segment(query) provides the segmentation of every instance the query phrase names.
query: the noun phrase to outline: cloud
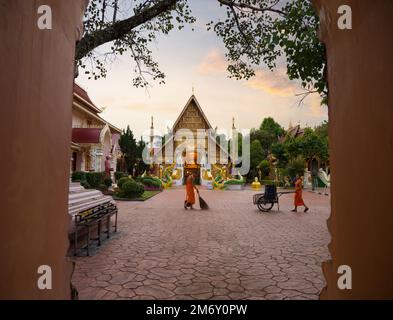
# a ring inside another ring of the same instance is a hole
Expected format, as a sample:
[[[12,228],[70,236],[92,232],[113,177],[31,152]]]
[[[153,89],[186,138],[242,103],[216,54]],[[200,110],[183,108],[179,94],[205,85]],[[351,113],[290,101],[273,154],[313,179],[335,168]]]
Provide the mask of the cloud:
[[[293,96],[300,91],[299,87],[295,81],[291,81],[288,77],[284,68],[278,68],[273,72],[266,70],[260,70],[256,71],[256,75],[252,78],[244,83],[248,87],[256,90],[260,90],[274,95],[283,96]]]
[[[314,118],[319,118],[323,117],[327,115],[327,109],[325,105],[321,105],[321,97],[317,94],[311,94],[307,99],[307,103],[309,107],[309,111],[307,115]]]
[[[199,74],[206,75],[211,75],[218,74],[226,72],[227,65],[227,61],[226,61],[224,56],[219,50],[215,49],[209,51],[200,64],[195,67],[195,69]]]

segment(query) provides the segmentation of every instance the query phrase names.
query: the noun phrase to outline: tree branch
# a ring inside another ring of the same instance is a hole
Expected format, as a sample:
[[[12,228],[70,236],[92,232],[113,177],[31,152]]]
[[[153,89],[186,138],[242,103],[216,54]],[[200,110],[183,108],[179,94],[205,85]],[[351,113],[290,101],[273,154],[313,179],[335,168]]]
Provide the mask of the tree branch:
[[[90,52],[97,47],[104,44],[121,38],[140,25],[147,22],[165,12],[174,9],[176,4],[180,0],[163,0],[151,7],[144,9],[133,16],[127,19],[116,22],[104,29],[97,30],[92,33],[85,35],[77,45],[76,50],[75,59],[80,60]]]
[[[221,4],[232,7],[243,8],[252,9],[250,10],[261,12],[271,12],[279,14],[285,16],[286,14],[284,11],[277,9],[272,8],[279,2],[277,1],[276,3],[269,7],[265,8],[257,7],[249,4],[243,3],[238,3],[234,1],[230,0],[218,0]]]
[[[238,30],[244,39],[247,45],[247,48],[251,54],[252,50],[251,47],[252,47],[248,37],[247,36],[244,32],[242,28],[241,27],[240,22],[238,18],[235,10],[233,6],[231,5],[229,5],[230,8],[234,17],[236,25],[237,25]]]
[[[118,4],[118,0],[114,0],[113,5],[113,20],[112,18],[113,23],[115,23],[117,18]]]

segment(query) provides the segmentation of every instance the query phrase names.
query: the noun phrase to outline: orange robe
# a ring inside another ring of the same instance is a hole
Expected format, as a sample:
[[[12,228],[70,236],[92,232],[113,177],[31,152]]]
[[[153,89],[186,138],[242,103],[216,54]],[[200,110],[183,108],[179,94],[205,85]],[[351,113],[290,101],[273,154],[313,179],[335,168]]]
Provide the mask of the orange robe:
[[[302,180],[300,179],[298,179],[295,184],[295,192],[294,205],[297,206],[303,206],[305,205],[303,200],[302,197]]]
[[[189,177],[186,181],[186,199],[187,203],[191,204],[195,204],[195,196],[194,192],[193,179]]]

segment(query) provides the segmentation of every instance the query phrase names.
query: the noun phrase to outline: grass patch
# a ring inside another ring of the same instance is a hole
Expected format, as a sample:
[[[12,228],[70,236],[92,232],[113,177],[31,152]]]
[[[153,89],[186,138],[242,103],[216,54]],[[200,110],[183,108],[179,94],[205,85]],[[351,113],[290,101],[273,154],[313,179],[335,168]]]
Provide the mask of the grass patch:
[[[122,198],[115,195],[113,196],[114,200],[125,201],[145,201],[151,198],[161,192],[162,191],[156,190],[158,191],[144,191],[144,192],[140,197],[136,198],[128,199],[130,198]]]

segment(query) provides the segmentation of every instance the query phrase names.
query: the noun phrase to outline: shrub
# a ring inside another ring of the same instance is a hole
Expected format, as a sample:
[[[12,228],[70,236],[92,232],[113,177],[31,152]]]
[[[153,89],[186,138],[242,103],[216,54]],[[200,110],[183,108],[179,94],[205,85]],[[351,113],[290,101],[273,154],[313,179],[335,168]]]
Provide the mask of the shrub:
[[[108,189],[108,188],[105,184],[101,184],[98,189],[99,190],[102,192],[109,190]]]
[[[119,179],[117,183],[117,185],[121,190],[123,185],[125,182],[134,181],[131,178],[127,177],[123,177]]]
[[[128,174],[124,172],[116,171],[114,174],[116,182],[117,180],[118,182],[121,178],[125,177],[128,177]]]
[[[100,187],[104,182],[105,176],[105,172],[88,172],[90,173],[86,173],[86,180],[89,185],[93,188],[99,189]]]
[[[123,197],[130,198],[136,198],[142,195],[144,191],[144,186],[140,183],[130,180],[131,181],[126,181],[122,186],[121,190],[121,194]]]
[[[85,180],[86,180],[86,173],[82,171],[76,171],[72,173],[71,178],[72,182],[81,182]]]
[[[146,186],[151,187],[161,188],[162,187],[162,183],[160,179],[152,177],[145,177],[140,179],[141,183]]]
[[[105,178],[103,184],[107,189],[112,186],[112,182],[113,183],[111,178]]]
[[[81,186],[82,186],[87,189],[90,189],[91,187],[86,180],[84,180],[80,182]]]

